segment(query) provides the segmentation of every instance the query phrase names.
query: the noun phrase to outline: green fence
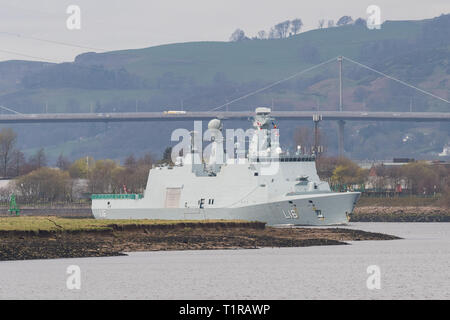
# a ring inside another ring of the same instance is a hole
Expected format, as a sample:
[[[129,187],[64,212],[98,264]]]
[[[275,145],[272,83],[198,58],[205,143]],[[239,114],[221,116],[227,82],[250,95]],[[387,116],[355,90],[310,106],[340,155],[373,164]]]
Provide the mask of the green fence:
[[[92,194],[91,199],[134,199],[141,199],[143,198],[143,194]]]

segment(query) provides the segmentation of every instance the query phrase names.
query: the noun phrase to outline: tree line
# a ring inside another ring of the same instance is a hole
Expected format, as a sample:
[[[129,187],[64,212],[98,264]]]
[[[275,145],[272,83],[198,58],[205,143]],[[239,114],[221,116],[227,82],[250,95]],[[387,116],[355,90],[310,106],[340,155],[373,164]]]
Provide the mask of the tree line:
[[[15,178],[13,183],[9,185],[7,189],[0,190],[0,196],[6,201],[11,193],[17,193],[22,201],[33,202],[73,201],[83,193],[89,194],[116,193],[142,193],[146,187],[149,171],[154,164],[170,163],[171,147],[165,150],[161,160],[155,161],[153,156],[148,153],[140,157],[129,155],[122,164],[111,159],[105,159],[95,160],[91,157],[84,157],[72,162],[68,158],[61,154],[53,167],[49,167],[44,149],[40,149],[27,160],[22,152],[15,148],[17,136],[13,130],[8,128],[3,128],[0,132],[0,163],[3,178]],[[439,196],[443,204],[450,206],[450,166],[439,162],[433,163],[422,161],[415,161],[399,166],[388,166],[380,165],[374,166],[370,169],[363,169],[356,163],[346,158],[327,157],[321,154],[317,160],[318,173],[321,179],[328,181],[332,186],[338,186],[342,192],[357,186],[366,186],[370,189],[400,194],[404,193],[412,195],[430,195]],[[314,140],[307,128],[298,127],[294,134],[294,142],[302,147],[302,152],[308,152],[314,144]],[[320,145],[327,145],[319,131],[317,137]]]
[[[49,202],[60,201],[71,202],[84,193],[90,194],[97,193],[142,193],[146,187],[148,173],[154,162],[153,156],[148,153],[140,157],[128,156],[122,164],[111,159],[105,159],[95,160],[91,157],[84,157],[72,162],[62,154],[58,157],[55,166],[49,167],[44,149],[40,149],[27,159],[23,153],[15,147],[18,135],[10,128],[3,128],[0,132],[0,152],[1,170],[3,179],[15,178],[6,189],[0,190],[0,197],[7,200],[12,193],[16,193],[22,202]]]
[[[378,165],[374,166],[370,169],[363,169],[354,162],[347,158],[325,157],[320,157],[317,161],[317,167],[319,176],[323,179],[329,181],[331,185],[337,186],[340,191],[350,190],[355,186],[359,186],[360,191],[362,186],[367,186],[366,192],[374,191],[388,192],[392,194],[403,194],[419,196],[420,195],[440,197],[441,204],[450,207],[450,166],[439,162],[431,163],[424,161],[414,161],[403,165],[395,166]]]
[[[6,190],[1,190],[0,195],[6,201],[11,193],[16,193],[21,201],[34,203],[43,202],[71,202],[83,197],[83,194],[94,194],[115,193],[119,194],[140,193],[144,191],[147,181],[149,171],[153,164],[153,158],[149,153],[139,158],[129,155],[121,166],[117,161],[106,159],[95,160],[91,157],[87,157],[81,158],[73,162],[68,161],[65,157],[61,156],[58,160],[56,167],[50,167],[44,166],[33,170],[23,175],[16,177]]]
[[[258,40],[271,39],[281,39],[298,34],[301,30],[304,24],[300,18],[296,18],[292,20],[286,20],[278,23],[269,29],[269,31],[261,30],[256,35],[251,38],[248,37],[242,29],[238,28],[232,33],[230,37],[230,41],[234,42],[246,40],[253,40],[260,39]],[[318,22],[318,28],[321,29],[326,27],[330,28],[334,27],[338,27],[354,23],[356,25],[366,25],[366,20],[359,18],[354,21],[351,16],[343,15],[345,16],[340,17],[336,23],[332,20],[320,19]]]
[[[4,178],[9,178],[23,175],[47,165],[47,158],[43,148],[39,149],[27,159],[26,158],[24,153],[16,148],[17,134],[10,128],[2,128],[0,131],[0,175]]]

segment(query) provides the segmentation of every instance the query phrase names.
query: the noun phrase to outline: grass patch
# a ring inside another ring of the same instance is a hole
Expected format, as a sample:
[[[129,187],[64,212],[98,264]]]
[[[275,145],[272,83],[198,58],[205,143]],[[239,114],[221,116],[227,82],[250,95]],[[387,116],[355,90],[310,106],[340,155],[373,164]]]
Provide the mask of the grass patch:
[[[125,220],[127,219],[104,219],[100,220],[94,219],[73,219],[56,217],[50,216],[52,217],[0,217],[0,231],[86,231],[111,230],[113,225],[117,226],[138,225],[142,226],[143,225],[153,226],[160,225],[176,225],[180,224],[192,226],[207,224],[215,224],[219,225],[225,223],[228,225],[236,224],[236,226],[240,225],[243,223],[250,224],[254,223],[241,220],[165,220],[135,219]]]

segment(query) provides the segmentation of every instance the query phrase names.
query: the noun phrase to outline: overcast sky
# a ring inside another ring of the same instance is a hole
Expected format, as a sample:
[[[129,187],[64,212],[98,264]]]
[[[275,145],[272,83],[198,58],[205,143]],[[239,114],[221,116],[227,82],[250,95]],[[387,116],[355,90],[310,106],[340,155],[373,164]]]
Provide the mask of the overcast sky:
[[[243,29],[248,36],[254,36],[260,30],[269,30],[274,24],[288,19],[301,18],[304,24],[303,32],[317,28],[319,19],[336,20],[343,15],[351,15],[354,19],[358,17],[367,17],[366,8],[372,4],[380,6],[382,20],[414,20],[434,17],[444,13],[450,13],[450,0],[377,0],[373,1],[359,0],[238,0],[73,0],[0,0],[0,60],[20,59],[25,60],[72,61],[76,55],[83,52],[147,47],[162,44],[193,41],[228,41],[230,34],[237,28]],[[68,5],[78,5],[81,10],[81,30],[69,30],[65,24],[70,15],[66,13]],[[29,38],[36,38],[94,48],[99,50],[66,46]]]

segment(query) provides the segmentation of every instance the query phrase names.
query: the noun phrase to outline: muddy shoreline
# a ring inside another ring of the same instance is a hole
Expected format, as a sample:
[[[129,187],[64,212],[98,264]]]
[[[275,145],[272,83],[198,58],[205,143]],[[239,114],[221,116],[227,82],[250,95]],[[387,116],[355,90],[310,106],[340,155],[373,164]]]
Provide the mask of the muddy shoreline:
[[[15,260],[44,259],[87,257],[119,256],[134,251],[194,250],[229,249],[253,249],[267,247],[298,247],[328,245],[346,245],[346,241],[373,240],[392,240],[400,238],[383,234],[340,228],[277,228],[267,227],[262,223],[245,223],[241,224],[215,223],[180,223],[172,225],[109,225],[108,228],[95,230],[64,230],[60,229],[50,230],[0,230],[0,261]]]

